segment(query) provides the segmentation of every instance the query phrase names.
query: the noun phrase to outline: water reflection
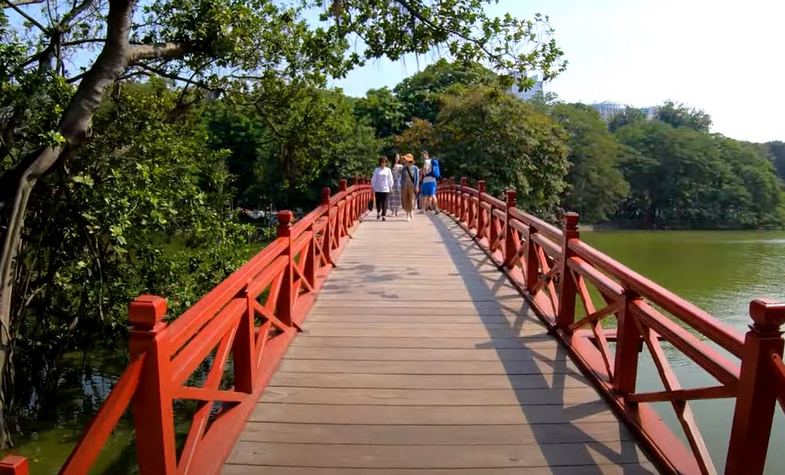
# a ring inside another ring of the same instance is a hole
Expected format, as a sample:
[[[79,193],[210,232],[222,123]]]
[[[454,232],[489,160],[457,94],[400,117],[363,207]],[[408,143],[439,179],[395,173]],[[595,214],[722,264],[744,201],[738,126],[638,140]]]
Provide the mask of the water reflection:
[[[756,298],[770,298],[785,302],[785,281],[781,280],[785,272],[785,232],[691,231],[600,231],[582,233],[582,239],[640,273],[704,309],[720,320],[742,332],[746,332],[750,321],[748,313],[749,302]],[[718,470],[723,471],[733,409],[733,400],[724,399],[692,402],[691,406]],[[684,388],[716,385],[717,381],[671,345],[663,344],[663,350]],[[785,438],[785,418],[778,406],[770,446],[766,473],[781,473],[780,469],[785,463],[785,453],[777,448]],[[639,390],[655,391],[664,389],[651,359],[644,356],[641,360],[639,371]],[[658,411],[677,433],[682,434],[669,403],[658,406]]]

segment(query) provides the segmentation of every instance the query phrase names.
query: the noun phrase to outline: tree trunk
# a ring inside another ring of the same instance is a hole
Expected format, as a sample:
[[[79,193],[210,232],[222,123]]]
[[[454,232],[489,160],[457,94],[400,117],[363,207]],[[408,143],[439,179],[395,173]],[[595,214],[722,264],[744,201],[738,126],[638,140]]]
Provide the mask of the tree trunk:
[[[94,114],[104,97],[106,90],[125,71],[133,57],[134,49],[128,42],[133,4],[133,0],[110,0],[107,22],[107,40],[102,51],[82,81],[62,116],[58,131],[65,140],[65,144],[54,146],[45,146],[27,155],[0,179],[2,192],[0,207],[5,208],[7,215],[7,227],[2,238],[2,253],[0,257],[0,449],[11,446],[6,403],[12,395],[11,361],[14,335],[14,330],[11,325],[13,291],[15,276],[15,261],[22,247],[22,233],[29,197],[38,179],[53,169],[56,164],[81,146],[86,141]],[[141,53],[154,54],[159,50],[149,48]]]

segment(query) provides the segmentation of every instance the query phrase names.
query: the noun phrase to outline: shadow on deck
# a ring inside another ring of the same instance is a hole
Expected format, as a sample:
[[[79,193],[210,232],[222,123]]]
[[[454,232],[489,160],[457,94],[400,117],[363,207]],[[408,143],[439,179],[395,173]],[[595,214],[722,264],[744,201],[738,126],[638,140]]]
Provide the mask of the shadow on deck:
[[[652,473],[656,471],[631,436],[530,309],[521,296],[470,237],[448,217],[426,215],[410,223],[392,219],[386,222],[366,221],[342,255],[304,325],[305,333],[298,336],[254,411],[223,471],[232,475],[263,472],[276,474],[387,473],[517,473],[523,468],[529,473]]]

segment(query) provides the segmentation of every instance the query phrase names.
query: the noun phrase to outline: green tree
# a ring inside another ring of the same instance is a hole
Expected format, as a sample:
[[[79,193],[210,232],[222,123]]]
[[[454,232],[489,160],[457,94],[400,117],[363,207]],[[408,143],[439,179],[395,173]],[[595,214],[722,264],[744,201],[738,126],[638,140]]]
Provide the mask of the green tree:
[[[466,0],[393,1],[383,4],[358,0],[293,2],[269,0],[154,0],[142,3],[126,0],[64,2],[60,0],[46,1],[46,14],[39,14],[43,0],[0,0],[4,4],[0,20],[0,89],[0,108],[10,111],[3,123],[0,189],[2,244],[0,251],[0,377],[7,375],[6,364],[13,343],[11,321],[16,258],[24,243],[26,213],[33,188],[42,177],[67,164],[87,142],[94,117],[108,90],[118,81],[141,75],[156,75],[174,80],[184,86],[205,88],[217,93],[226,89],[248,90],[269,80],[304,78],[319,86],[328,76],[339,77],[370,59],[387,56],[394,60],[409,52],[424,53],[439,44],[462,62],[486,59],[501,70],[516,70],[523,74],[532,69],[542,70],[547,78],[562,70],[561,55],[545,18],[536,15],[532,20],[519,20],[508,15],[497,20],[484,12],[486,1]],[[0,446],[8,445],[8,431],[0,398]],[[363,38],[363,48],[349,52],[354,38]],[[7,21],[7,14],[15,15],[15,21]]]
[[[568,169],[566,135],[558,123],[501,89],[482,86],[478,86],[454,95],[443,96],[444,103],[435,123],[435,132],[439,145],[436,151],[443,162],[445,176],[465,176],[486,180],[488,192],[498,196],[506,189],[517,189],[520,207],[534,212],[550,213],[554,211],[560,195],[566,187],[564,179]]]
[[[646,121],[647,119],[645,112],[641,109],[630,107],[626,107],[621,113],[614,115],[608,123],[608,128],[611,132],[615,132],[620,128],[626,125],[640,123]]]
[[[397,152],[401,154],[410,153],[416,157],[423,150],[429,150],[438,148],[438,143],[434,128],[432,123],[423,119],[414,118],[402,133],[394,137],[394,145]]]
[[[13,325],[16,339],[14,369],[27,377],[25,384],[14,385],[11,414],[21,415],[44,408],[56,396],[62,357],[67,352],[101,346],[126,329],[128,302],[142,292],[167,295],[172,316],[187,308],[244,260],[242,249],[248,244],[251,231],[227,216],[229,177],[225,165],[226,150],[211,151],[199,109],[170,114],[179,96],[159,82],[143,85],[128,84],[117,90],[95,115],[93,139],[71,159],[68,171],[60,168],[42,179],[30,201],[31,212],[26,230],[35,236],[22,250],[17,268],[21,285],[17,287]]]
[[[389,88],[385,87],[380,89],[371,89],[366,93],[366,97],[357,100],[354,106],[355,113],[362,122],[372,126],[375,130],[378,137],[388,137],[398,133],[403,129],[404,125],[405,111],[404,106],[393,93]]]
[[[417,73],[405,79],[395,86],[394,90],[399,100],[404,104],[406,113],[406,121],[416,117],[434,123],[440,108],[440,96],[445,93],[459,93],[468,86],[479,85],[493,86],[499,84],[499,77],[492,71],[477,63],[450,62],[445,59],[441,59],[435,63],[426,67],[423,71]]]
[[[772,141],[765,144],[766,146],[767,152],[776,170],[778,175],[781,179],[785,179],[785,142],[779,141]]]
[[[712,122],[711,117],[706,113],[699,109],[691,108],[685,105],[671,101],[666,101],[663,105],[658,108],[657,116],[659,120],[675,127],[686,127],[697,131],[708,132]]]
[[[622,206],[621,217],[653,227],[696,227],[701,228],[782,226],[782,183],[777,178],[770,163],[757,147],[720,136],[698,131],[688,127],[673,127],[663,122],[653,122],[622,127],[617,133],[619,140],[631,148],[622,165],[622,170],[631,187],[630,197]]]
[[[629,187],[618,167],[623,152],[622,148],[613,135],[609,133],[598,113],[590,107],[582,104],[558,104],[552,108],[551,116],[558,121],[567,132],[568,138],[570,170],[566,178],[568,185],[563,194],[561,206],[566,209],[579,212],[582,221],[591,223],[605,220],[616,211],[621,200],[627,196]]]

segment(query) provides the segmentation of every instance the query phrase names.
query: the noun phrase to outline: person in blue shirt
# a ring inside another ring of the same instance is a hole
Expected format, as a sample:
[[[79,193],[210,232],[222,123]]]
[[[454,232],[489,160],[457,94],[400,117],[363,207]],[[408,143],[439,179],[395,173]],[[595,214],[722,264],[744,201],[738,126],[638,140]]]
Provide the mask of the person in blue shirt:
[[[433,170],[432,162],[427,151],[423,150],[421,154],[424,160],[424,164],[422,170],[422,180],[421,191],[423,198],[421,208],[424,210],[432,209],[435,214],[439,215],[438,205],[436,196],[437,184],[437,179],[433,174],[432,168]]]

